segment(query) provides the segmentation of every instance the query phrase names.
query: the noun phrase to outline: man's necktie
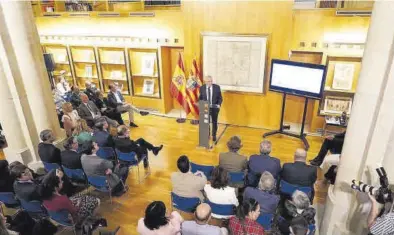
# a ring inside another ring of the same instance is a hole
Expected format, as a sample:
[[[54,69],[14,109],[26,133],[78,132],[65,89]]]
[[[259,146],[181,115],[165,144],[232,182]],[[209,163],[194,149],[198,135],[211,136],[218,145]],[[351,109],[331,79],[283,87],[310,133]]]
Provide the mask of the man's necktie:
[[[210,106],[212,104],[211,95],[211,87],[208,87],[208,102]]]

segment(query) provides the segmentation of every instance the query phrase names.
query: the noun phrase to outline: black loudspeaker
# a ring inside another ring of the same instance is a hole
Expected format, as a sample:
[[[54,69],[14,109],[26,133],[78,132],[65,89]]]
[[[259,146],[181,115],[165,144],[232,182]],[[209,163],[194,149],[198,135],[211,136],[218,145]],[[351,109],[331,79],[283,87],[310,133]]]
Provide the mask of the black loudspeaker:
[[[46,67],[48,72],[53,72],[55,68],[55,63],[53,57],[53,55],[48,53],[44,53],[44,59]]]

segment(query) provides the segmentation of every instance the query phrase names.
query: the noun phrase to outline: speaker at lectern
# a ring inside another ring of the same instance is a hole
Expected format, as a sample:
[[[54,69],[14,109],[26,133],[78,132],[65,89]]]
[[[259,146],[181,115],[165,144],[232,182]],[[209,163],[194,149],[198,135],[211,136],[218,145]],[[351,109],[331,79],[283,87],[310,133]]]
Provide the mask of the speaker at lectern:
[[[199,145],[200,147],[204,147],[208,149],[210,146],[209,147],[210,123],[209,106],[208,101],[200,100],[198,105],[199,107]]]

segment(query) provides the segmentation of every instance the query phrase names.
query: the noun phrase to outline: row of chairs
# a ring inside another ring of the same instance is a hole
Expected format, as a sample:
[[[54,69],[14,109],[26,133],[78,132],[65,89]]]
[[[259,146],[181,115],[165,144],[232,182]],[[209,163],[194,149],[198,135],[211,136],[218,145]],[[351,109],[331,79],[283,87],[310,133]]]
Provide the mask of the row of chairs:
[[[14,193],[10,192],[0,192],[0,199],[1,205],[5,205],[7,208],[20,209],[26,212],[34,218],[45,218],[49,217],[53,221],[65,228],[72,229],[75,235],[76,233],[75,228],[75,224],[71,216],[68,211],[64,210],[60,211],[51,211],[44,207],[40,201],[27,201],[19,199],[19,200],[15,197]]]
[[[312,188],[311,187],[307,187],[295,185],[289,183],[283,180],[281,180],[279,189],[280,193],[286,195],[291,196],[294,192],[294,191],[298,190],[303,192],[310,196],[312,192]],[[200,171],[204,173],[208,180],[210,180],[211,176],[211,172],[213,171],[214,167],[214,166],[201,165],[193,163],[191,163],[191,170],[194,174],[196,171]],[[245,176],[243,172],[239,172],[235,173],[229,172],[230,178],[230,183],[243,183],[244,181]]]

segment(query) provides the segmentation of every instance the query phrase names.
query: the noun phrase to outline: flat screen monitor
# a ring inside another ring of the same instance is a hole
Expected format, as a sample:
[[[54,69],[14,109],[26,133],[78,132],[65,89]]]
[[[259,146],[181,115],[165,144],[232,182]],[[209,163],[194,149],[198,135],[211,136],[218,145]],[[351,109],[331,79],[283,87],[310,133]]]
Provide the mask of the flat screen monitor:
[[[294,95],[317,99],[321,98],[326,75],[326,66],[313,64],[290,61],[283,60],[273,59],[271,64],[271,68],[270,83],[269,90]]]

